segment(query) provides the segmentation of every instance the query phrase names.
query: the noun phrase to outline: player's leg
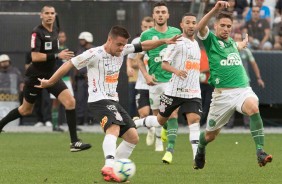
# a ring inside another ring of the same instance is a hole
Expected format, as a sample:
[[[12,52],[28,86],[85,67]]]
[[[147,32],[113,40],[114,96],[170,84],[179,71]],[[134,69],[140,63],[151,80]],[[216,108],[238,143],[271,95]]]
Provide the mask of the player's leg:
[[[1,132],[5,125],[14,120],[23,116],[29,115],[31,114],[33,110],[34,104],[39,93],[41,93],[41,89],[39,89],[32,87],[28,87],[26,83],[23,93],[24,98],[23,99],[23,103],[18,107],[12,110],[4,117],[0,120],[0,132]]]
[[[61,80],[55,84],[55,85],[50,88],[48,88],[48,91],[54,95],[66,109],[66,120],[68,125],[71,142],[70,145],[70,150],[71,152],[75,152],[89,149],[91,146],[90,144],[86,144],[82,143],[80,139],[78,138],[76,130],[76,117],[75,104],[75,100],[69,89],[66,87],[65,83]]]
[[[250,117],[250,130],[254,141],[256,146],[257,153],[258,163],[260,167],[265,166],[267,163],[272,161],[272,155],[270,155],[264,152],[263,147],[264,149],[264,130],[262,118],[261,118],[258,106],[258,100],[257,96],[253,93],[251,89],[246,89],[251,91],[247,92],[249,91],[244,92],[246,93],[243,98],[246,97],[242,105],[238,104],[237,110],[240,112],[244,113]],[[241,107],[239,110],[240,105]]]
[[[213,141],[219,133],[222,127],[227,123],[229,119],[235,111],[235,104],[234,106],[230,105],[230,98],[229,93],[224,93],[215,91],[212,96],[214,96],[213,97],[208,116],[207,121],[206,131],[200,133],[199,142],[194,164],[194,169],[201,169],[205,166],[205,161],[206,147],[208,143]],[[231,100],[236,100],[235,98]]]

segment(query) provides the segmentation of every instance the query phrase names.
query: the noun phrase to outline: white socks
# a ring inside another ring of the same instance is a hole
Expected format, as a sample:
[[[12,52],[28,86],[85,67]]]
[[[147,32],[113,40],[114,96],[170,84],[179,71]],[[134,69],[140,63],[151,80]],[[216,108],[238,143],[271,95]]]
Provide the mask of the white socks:
[[[103,145],[102,144],[105,160],[106,158],[105,162],[105,166],[113,167],[114,163],[114,161],[116,154],[116,147],[117,137],[113,135],[109,134],[106,134],[104,138]]]
[[[142,127],[144,126],[144,120],[145,122],[145,126],[148,127],[148,128],[155,127],[161,127],[161,126],[157,120],[157,116],[150,115],[145,118],[142,118],[134,121],[136,125],[137,128]]]
[[[190,135],[189,133],[190,137],[189,135],[191,145],[192,147],[193,155],[193,159],[195,159],[195,157],[197,150],[199,141],[200,131],[200,124],[198,123],[192,123],[194,124],[189,125]]]
[[[117,149],[116,150],[116,155],[115,159],[117,160],[118,159],[125,158],[129,158],[136,145],[125,141],[124,139],[119,145]]]

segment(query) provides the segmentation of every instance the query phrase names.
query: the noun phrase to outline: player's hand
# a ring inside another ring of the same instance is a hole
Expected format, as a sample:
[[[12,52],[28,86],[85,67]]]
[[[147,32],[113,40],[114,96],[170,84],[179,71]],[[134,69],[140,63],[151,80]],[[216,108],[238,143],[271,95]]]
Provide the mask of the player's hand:
[[[260,77],[257,81],[259,86],[262,88],[265,88],[265,86],[264,82]]]
[[[157,84],[156,81],[157,81],[154,76],[148,75],[145,76],[145,77],[147,85],[152,86],[156,85]]]
[[[183,81],[187,76],[187,71],[183,70],[178,70],[175,72],[175,76],[176,75],[182,79]]]
[[[40,85],[34,85],[34,87],[39,88],[47,88],[53,85],[51,84],[50,84],[49,80],[47,80],[43,78],[42,79],[38,78],[39,82],[40,80]]]
[[[168,39],[166,39],[166,44],[175,44],[178,40],[179,42],[179,38],[183,36],[181,35],[175,35],[175,36]]]
[[[248,38],[248,34],[246,34],[245,37],[242,42],[238,42],[238,50],[240,50],[245,49],[248,45],[249,40],[248,42],[249,39]]]
[[[63,60],[68,60],[72,58],[73,56],[74,58],[74,52],[72,51],[67,50],[69,49],[65,49],[61,51],[58,55],[59,58]]]
[[[133,77],[134,75],[134,69],[131,67],[127,67],[127,73],[128,77]]]
[[[226,1],[217,1],[217,3],[215,5],[215,9],[220,10],[225,9],[223,8],[228,8],[230,6],[228,2]]]

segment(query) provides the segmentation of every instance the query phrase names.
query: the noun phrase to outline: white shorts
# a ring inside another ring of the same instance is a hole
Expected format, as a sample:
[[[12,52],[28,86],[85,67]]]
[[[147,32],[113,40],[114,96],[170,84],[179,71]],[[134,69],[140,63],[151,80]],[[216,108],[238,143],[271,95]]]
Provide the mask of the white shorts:
[[[150,106],[152,110],[156,110],[159,109],[160,103],[160,97],[163,93],[164,94],[165,89],[167,88],[169,83],[167,82],[165,83],[157,83],[157,84],[153,86],[149,86],[149,94],[150,102]]]
[[[258,100],[258,99],[257,95],[252,91],[251,87],[248,87],[244,88],[240,88],[225,90],[223,90],[220,92],[215,89],[215,90],[212,95],[212,101],[210,107],[209,114],[208,114],[206,130],[209,131],[213,131],[218,129],[224,126],[229,120],[235,111],[244,114],[242,111],[242,106],[247,97],[253,97]]]

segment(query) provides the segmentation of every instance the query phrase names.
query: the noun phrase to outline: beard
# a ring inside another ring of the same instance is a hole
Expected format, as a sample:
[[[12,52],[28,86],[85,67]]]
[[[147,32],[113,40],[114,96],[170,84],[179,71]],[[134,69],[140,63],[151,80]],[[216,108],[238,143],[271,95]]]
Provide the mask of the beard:
[[[159,26],[161,26],[165,25],[165,21],[164,23],[155,23]]]

